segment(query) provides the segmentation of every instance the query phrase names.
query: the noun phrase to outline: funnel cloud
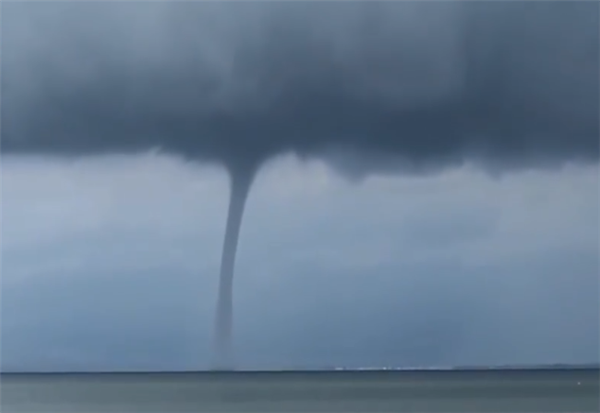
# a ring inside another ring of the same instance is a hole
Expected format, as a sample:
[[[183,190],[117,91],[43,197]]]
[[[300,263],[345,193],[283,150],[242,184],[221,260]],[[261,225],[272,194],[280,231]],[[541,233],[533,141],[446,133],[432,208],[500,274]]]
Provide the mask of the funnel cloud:
[[[232,349],[233,307],[233,283],[235,259],[245,203],[256,171],[256,165],[249,165],[242,167],[229,169],[230,183],[230,197],[222,255],[219,283],[215,325],[215,354],[214,367],[220,369],[233,368]]]
[[[1,39],[2,155],[88,156],[110,153],[133,153],[157,149],[195,160],[224,164],[231,177],[231,196],[223,251],[215,341],[219,350],[218,365],[230,356],[233,268],[244,206],[255,173],[264,161],[283,153],[322,158],[350,177],[376,173],[415,173],[434,172],[469,161],[491,170],[561,166],[573,162],[597,163],[599,155],[599,27],[600,5],[596,2],[243,2],[11,2],[2,5]]]

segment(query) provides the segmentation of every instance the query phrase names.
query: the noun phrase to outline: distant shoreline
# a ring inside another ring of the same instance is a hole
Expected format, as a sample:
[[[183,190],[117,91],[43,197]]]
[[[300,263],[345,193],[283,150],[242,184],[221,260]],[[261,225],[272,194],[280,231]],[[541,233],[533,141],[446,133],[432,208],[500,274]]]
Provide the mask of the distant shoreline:
[[[80,370],[58,371],[0,371],[0,376],[35,375],[244,375],[249,374],[253,375],[274,374],[323,374],[356,373],[370,374],[377,373],[429,373],[462,372],[466,373],[473,372],[492,372],[513,371],[518,372],[557,371],[600,371],[600,364],[572,365],[556,364],[558,365],[490,366],[468,366],[420,368],[325,368],[318,369],[314,368],[258,369],[220,370],[175,370],[171,371],[141,370],[84,371]]]

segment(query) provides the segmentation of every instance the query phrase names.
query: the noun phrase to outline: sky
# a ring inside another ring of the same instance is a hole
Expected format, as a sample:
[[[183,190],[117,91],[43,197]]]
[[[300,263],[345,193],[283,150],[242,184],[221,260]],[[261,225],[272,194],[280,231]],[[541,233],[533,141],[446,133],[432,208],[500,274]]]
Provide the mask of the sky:
[[[275,160],[260,173],[248,202],[240,240],[235,289],[235,355],[240,368],[363,366],[426,366],[474,364],[598,362],[598,286],[599,167],[573,165],[557,171],[529,171],[491,177],[468,165],[429,177],[375,176],[360,182],[349,182],[320,161],[302,162],[290,156]],[[2,369],[46,370],[191,369],[208,367],[228,190],[224,170],[154,154],[131,157],[109,157],[70,162],[35,158],[2,159]]]
[[[1,11],[0,72],[2,333],[0,367],[5,370],[164,370],[209,368],[216,306],[221,309],[217,331],[226,343],[229,287],[218,286],[235,272],[233,287],[235,366],[241,368],[398,366],[405,367],[598,362],[600,98],[600,4],[594,2],[201,2],[3,2]],[[235,258],[237,221],[243,222]]]

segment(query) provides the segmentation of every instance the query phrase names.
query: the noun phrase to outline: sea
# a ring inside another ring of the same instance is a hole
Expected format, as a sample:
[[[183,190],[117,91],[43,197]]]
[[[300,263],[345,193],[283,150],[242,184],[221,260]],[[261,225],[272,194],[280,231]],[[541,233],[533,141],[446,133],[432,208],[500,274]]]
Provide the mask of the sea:
[[[165,373],[50,373],[43,374],[17,373],[1,373],[0,378],[0,413],[132,413],[227,412],[430,412],[570,412],[600,412],[600,370],[596,368],[579,369],[527,369],[417,370],[408,371],[386,370],[201,372]]]

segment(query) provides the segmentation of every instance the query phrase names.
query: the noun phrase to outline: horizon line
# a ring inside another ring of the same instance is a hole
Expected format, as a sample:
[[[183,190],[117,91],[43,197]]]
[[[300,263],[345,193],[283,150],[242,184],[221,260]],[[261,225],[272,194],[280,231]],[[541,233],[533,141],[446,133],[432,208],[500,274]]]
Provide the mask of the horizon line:
[[[64,370],[0,370],[0,375],[105,375],[114,374],[125,375],[148,374],[215,374],[248,373],[332,373],[355,372],[367,373],[388,372],[453,372],[519,370],[524,371],[547,370],[571,370],[575,369],[582,370],[600,370],[600,363],[579,363],[569,364],[565,363],[543,364],[471,365],[459,366],[407,367],[324,367],[320,368],[308,367],[270,369],[248,368],[226,370],[214,369],[158,370]]]

